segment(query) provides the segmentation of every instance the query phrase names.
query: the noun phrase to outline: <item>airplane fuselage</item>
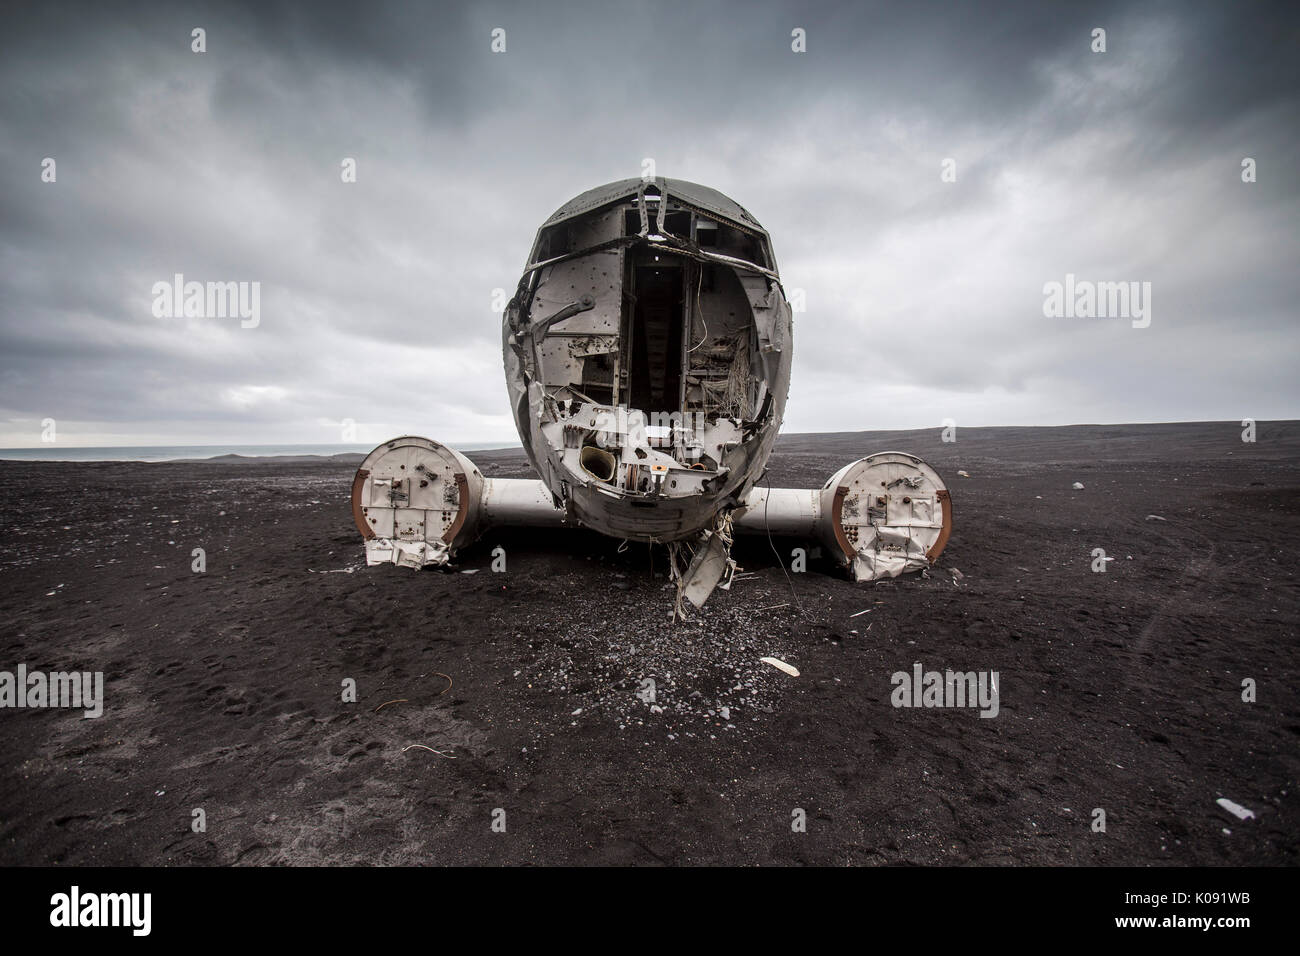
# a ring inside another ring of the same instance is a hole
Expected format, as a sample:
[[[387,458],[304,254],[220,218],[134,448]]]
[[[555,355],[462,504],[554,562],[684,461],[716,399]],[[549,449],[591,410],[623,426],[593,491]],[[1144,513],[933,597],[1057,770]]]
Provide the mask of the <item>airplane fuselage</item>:
[[[689,537],[710,525],[721,510],[738,506],[762,474],[781,424],[790,380],[792,321],[766,231],[742,207],[710,188],[680,181],[631,179],[590,190],[559,209],[539,230],[523,275],[503,318],[505,373],[518,431],[532,463],[560,506],[584,525],[622,539],[667,542]]]
[[[846,465],[818,489],[775,489],[759,485],[782,423],[791,374],[792,318],[767,233],[745,209],[715,190],[684,181],[630,179],[589,190],[562,207],[541,226],[503,321],[503,354],[508,395],[520,438],[539,479],[486,478],[466,456],[433,440],[412,436],[391,439],[370,452],[354,476],[351,499],[354,520],[365,541],[367,563],[413,567],[442,566],[492,527],[587,527],[618,539],[665,544],[677,590],[676,610],[702,605],[716,587],[728,587],[736,564],[729,556],[734,533],[782,534],[822,542],[856,580],[873,580],[929,567],[943,550],[951,529],[951,503],[941,478],[921,460],[901,452],[879,452]]]

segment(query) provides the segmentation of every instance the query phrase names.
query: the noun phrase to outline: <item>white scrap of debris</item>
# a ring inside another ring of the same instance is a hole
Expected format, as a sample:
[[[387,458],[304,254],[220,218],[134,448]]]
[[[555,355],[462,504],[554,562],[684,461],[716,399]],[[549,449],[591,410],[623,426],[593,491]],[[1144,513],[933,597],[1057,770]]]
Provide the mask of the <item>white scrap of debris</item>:
[[[1256,815],[1254,812],[1240,805],[1229,799],[1220,797],[1216,801],[1217,804],[1239,819],[1242,820],[1254,819]]]
[[[799,677],[800,673],[797,668],[775,657],[766,656],[759,659],[764,663],[766,663],[780,670],[793,677]]]

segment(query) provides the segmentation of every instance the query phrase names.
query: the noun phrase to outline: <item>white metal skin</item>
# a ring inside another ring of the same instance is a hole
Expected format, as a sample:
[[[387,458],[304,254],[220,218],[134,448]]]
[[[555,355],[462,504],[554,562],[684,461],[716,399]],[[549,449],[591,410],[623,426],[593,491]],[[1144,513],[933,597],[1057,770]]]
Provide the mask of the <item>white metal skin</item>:
[[[552,494],[539,479],[525,479],[485,478],[478,517],[482,530],[493,527],[563,527],[566,523],[566,513],[555,506]]]
[[[769,533],[773,535],[813,539],[819,537],[823,514],[820,490],[755,487],[745,500],[744,507],[736,512],[733,528],[740,533]]]

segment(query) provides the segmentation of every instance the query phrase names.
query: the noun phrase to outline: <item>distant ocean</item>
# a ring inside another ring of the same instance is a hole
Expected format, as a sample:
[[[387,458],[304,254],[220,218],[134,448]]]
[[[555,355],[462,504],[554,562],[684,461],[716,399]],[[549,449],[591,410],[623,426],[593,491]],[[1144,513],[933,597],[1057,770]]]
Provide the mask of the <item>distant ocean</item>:
[[[203,459],[229,455],[250,457],[317,456],[327,457],[344,454],[368,454],[375,445],[331,444],[150,446],[74,447],[52,443],[44,446],[31,448],[0,448],[0,460],[43,461],[126,461],[156,462],[183,459]],[[520,447],[518,442],[499,441],[471,443],[451,443],[450,447],[460,451]]]

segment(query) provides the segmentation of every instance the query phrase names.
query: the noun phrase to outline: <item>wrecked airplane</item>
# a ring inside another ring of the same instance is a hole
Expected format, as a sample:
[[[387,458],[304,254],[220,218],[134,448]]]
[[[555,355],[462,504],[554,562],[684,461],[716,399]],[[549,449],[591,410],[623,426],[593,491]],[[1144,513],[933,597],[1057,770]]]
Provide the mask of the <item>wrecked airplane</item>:
[[[539,479],[488,479],[462,454],[428,439],[401,436],[371,451],[353,478],[352,509],[370,564],[442,565],[493,526],[586,527],[622,540],[667,546],[680,614],[684,600],[700,608],[716,587],[729,588],[735,564],[729,555],[734,534],[753,532],[820,540],[856,581],[873,580],[929,567],[945,546],[952,525],[949,495],[937,472],[915,456],[894,452],[877,453],[844,466],[820,489],[772,489],[760,485],[782,421],[791,372],[792,314],[780,281],[768,234],[747,210],[714,189],[674,179],[626,180],[589,190],[566,204],[542,224],[503,320],[503,352],[508,393],[520,438]]]

